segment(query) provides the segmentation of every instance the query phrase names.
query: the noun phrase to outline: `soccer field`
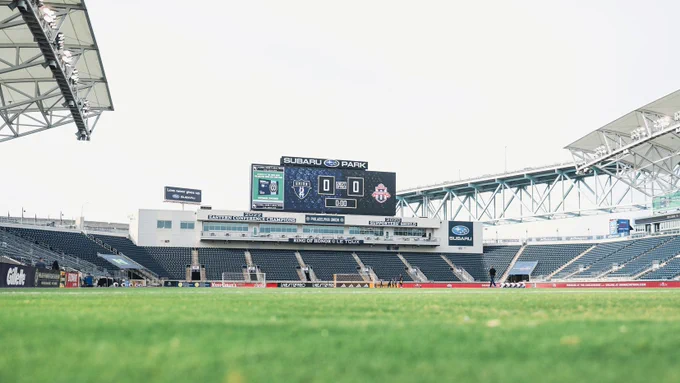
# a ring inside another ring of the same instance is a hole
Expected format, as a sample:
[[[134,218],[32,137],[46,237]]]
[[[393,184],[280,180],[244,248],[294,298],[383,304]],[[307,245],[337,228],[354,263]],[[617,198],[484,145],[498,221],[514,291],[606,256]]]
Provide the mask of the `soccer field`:
[[[74,290],[17,290],[0,292],[0,382],[165,382],[453,382],[680,382],[680,290],[463,290],[416,290],[124,289]]]

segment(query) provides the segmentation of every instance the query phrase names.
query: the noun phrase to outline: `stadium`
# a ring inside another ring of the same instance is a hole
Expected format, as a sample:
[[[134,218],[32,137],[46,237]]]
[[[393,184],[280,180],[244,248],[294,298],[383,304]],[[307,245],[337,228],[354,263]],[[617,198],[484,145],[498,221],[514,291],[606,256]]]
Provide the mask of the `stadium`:
[[[680,339],[676,334],[680,312],[680,90],[649,102],[569,143],[556,143],[573,161],[547,165],[539,157],[531,167],[449,181],[433,178],[428,186],[401,188],[398,169],[375,169],[366,161],[255,152],[244,177],[227,181],[249,199],[248,209],[234,200],[220,206],[207,203],[211,191],[165,183],[160,208],[137,205],[127,221],[105,222],[78,217],[23,215],[0,216],[0,345],[0,382],[160,381],[189,380],[227,382],[485,381],[498,380],[678,382],[680,374],[674,366]],[[0,117],[0,149],[49,133],[63,135],[70,129],[83,146],[91,144],[98,124],[114,113],[112,96],[87,5],[81,0],[43,1],[0,1]],[[529,229],[568,221],[576,234],[530,235]],[[138,186],[116,180],[115,187],[132,188]],[[599,230],[592,230],[589,219],[600,220]]]

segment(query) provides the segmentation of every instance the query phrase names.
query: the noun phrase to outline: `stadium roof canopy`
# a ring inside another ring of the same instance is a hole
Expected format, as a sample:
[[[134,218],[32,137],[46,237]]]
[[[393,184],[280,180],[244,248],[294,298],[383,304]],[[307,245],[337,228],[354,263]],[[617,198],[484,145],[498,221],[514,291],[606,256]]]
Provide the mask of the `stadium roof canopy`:
[[[578,172],[585,173],[600,170],[604,167],[616,166],[616,176],[639,190],[644,189],[648,197],[677,191],[680,184],[680,90],[679,90],[639,108],[592,132],[566,147],[571,152]]]
[[[0,0],[0,142],[9,140],[65,125],[76,124],[78,140],[89,140],[102,112],[114,110],[106,77],[84,0],[57,0],[49,1],[27,0]]]

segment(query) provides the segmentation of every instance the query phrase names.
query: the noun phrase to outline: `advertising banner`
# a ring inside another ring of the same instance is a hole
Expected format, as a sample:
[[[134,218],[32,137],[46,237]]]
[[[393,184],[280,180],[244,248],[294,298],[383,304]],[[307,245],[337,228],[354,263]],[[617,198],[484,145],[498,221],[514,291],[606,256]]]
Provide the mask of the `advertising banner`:
[[[255,210],[259,209],[268,210],[278,210],[280,211],[284,209],[284,169],[282,166],[268,165],[252,165],[251,184],[251,208]]]
[[[331,282],[285,282],[283,283],[278,283],[277,286],[279,288],[333,288],[334,284]],[[356,284],[359,285],[358,281]],[[369,283],[364,283],[367,285]],[[358,287],[360,286],[355,286]]]
[[[289,238],[288,241],[289,243],[302,244],[315,244],[338,245],[363,245],[365,240],[347,239],[335,239],[313,238]]]
[[[345,225],[345,216],[335,216],[313,215],[305,215],[305,223],[312,224],[335,225]]]
[[[474,237],[473,224],[472,222],[454,221],[449,221],[448,228],[448,239],[449,246],[463,246],[470,247],[474,246]]]
[[[310,167],[324,168],[345,169],[364,170],[368,170],[368,162],[364,161],[355,161],[343,160],[327,159],[283,156],[285,157],[281,157],[280,165],[283,166]]]
[[[164,189],[164,198],[166,202],[174,202],[192,204],[200,204],[202,201],[202,190],[166,186]]]
[[[50,288],[59,288],[60,282],[61,272],[57,270],[37,269],[35,272],[35,287]]]
[[[35,268],[27,266],[22,266],[4,263],[0,263],[0,288],[16,288],[35,287],[36,283],[36,277]]]
[[[62,272],[62,278],[63,282],[62,287],[67,288],[79,288],[80,286],[80,281],[79,274],[75,272]]]
[[[654,197],[652,202],[653,206],[653,214],[663,214],[672,212],[680,210],[680,191],[670,194],[664,196]]]

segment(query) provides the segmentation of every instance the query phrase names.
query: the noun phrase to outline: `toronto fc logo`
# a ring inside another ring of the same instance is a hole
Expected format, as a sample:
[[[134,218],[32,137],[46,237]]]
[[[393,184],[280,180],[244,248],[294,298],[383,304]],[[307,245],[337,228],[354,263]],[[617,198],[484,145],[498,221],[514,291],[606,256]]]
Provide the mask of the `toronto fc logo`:
[[[372,197],[379,203],[385,203],[391,196],[386,187],[382,183],[377,186],[376,186],[375,190],[372,194]]]

